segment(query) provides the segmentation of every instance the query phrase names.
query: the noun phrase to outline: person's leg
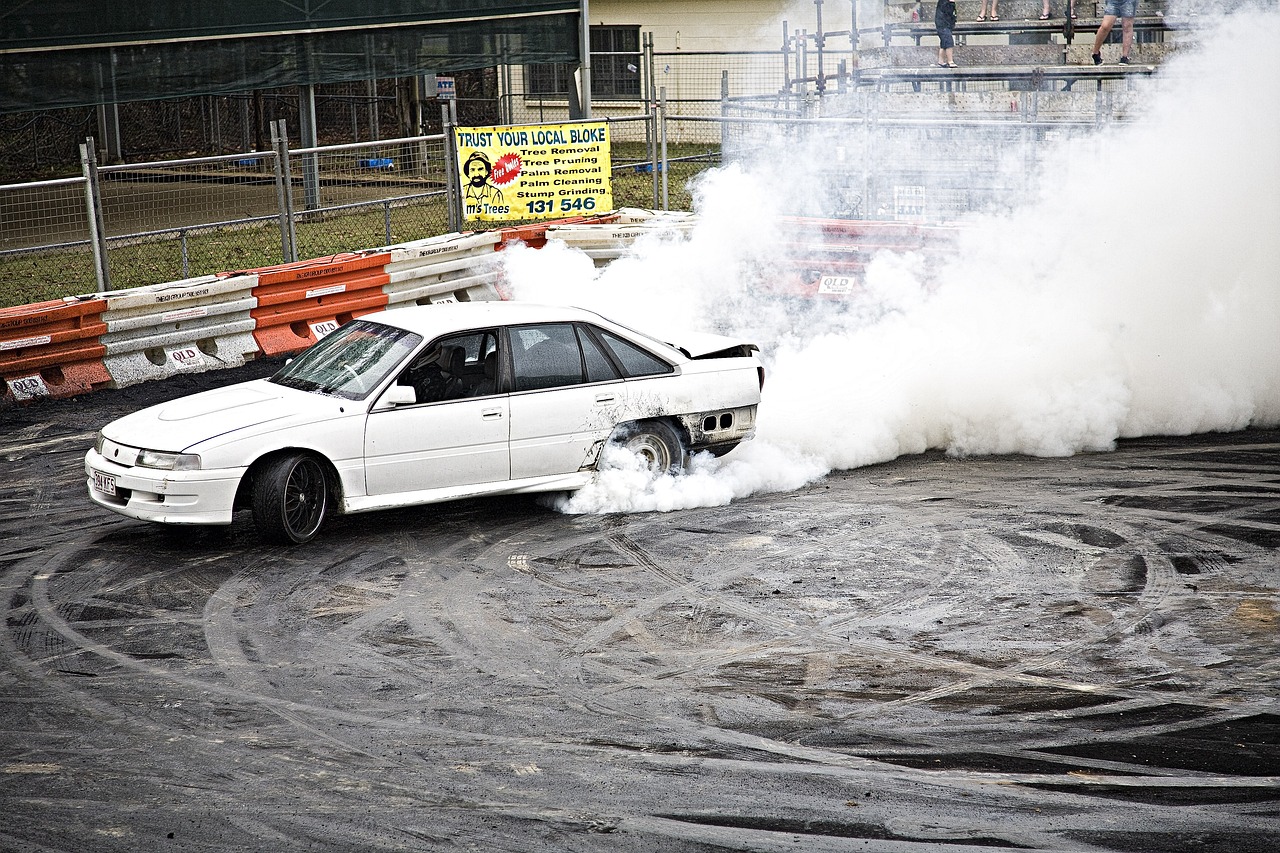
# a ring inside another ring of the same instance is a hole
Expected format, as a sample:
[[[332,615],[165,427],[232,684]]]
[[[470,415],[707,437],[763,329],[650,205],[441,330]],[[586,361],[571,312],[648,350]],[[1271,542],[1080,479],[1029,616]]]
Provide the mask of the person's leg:
[[[1049,0],[1043,0],[1042,11],[1040,17],[1041,20],[1045,20],[1049,19]]]
[[[1134,25],[1134,18],[1125,16],[1122,20],[1122,59],[1127,61],[1130,55],[1133,41]]]
[[[991,5],[991,12],[989,16],[989,20],[999,20],[998,15],[997,8],[998,0],[992,0]]]
[[[1093,54],[1096,56],[1100,54],[1100,48],[1109,35],[1116,19],[1116,15],[1104,15],[1096,33],[1093,49]]]

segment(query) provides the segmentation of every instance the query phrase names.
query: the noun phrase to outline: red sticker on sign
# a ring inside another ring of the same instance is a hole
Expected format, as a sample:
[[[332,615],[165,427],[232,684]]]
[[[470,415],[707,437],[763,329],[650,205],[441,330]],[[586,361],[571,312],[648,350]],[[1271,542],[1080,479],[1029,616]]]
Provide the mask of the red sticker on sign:
[[[519,153],[512,152],[503,155],[495,162],[490,181],[497,186],[507,186],[520,176],[522,165]]]

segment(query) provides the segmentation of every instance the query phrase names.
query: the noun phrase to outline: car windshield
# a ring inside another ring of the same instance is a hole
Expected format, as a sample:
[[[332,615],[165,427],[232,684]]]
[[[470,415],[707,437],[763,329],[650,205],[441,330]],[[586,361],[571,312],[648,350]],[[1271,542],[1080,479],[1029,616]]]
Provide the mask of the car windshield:
[[[363,399],[376,389],[422,341],[421,336],[404,330],[364,320],[357,320],[346,324],[323,338],[272,376],[270,381],[292,388],[355,400]]]

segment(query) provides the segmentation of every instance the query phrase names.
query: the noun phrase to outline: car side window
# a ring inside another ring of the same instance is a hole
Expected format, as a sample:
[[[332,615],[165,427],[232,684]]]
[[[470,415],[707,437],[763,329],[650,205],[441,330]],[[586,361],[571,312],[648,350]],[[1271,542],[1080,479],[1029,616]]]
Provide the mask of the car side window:
[[[438,402],[495,393],[496,358],[497,340],[494,330],[486,330],[440,339],[424,350],[401,374],[397,383],[414,387],[418,403]]]
[[[612,381],[620,378],[617,371],[599,345],[584,328],[578,327],[577,332],[584,358],[588,382]]]
[[[622,368],[625,376],[629,378],[670,373],[673,369],[669,364],[634,344],[604,330],[598,330],[601,338]]]
[[[572,323],[559,323],[514,327],[510,329],[511,352],[515,392],[581,384],[584,377],[582,353]]]

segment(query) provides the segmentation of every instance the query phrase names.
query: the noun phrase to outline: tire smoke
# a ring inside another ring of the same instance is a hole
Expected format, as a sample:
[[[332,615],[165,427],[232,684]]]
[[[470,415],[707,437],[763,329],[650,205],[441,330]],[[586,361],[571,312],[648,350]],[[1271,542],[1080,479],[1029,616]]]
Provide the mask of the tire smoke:
[[[768,375],[755,438],[721,460],[700,459],[689,476],[644,483],[624,462],[603,473],[597,484],[558,504],[566,512],[665,510],[721,504],[757,492],[796,489],[832,470],[854,468],[932,449],[954,455],[1007,454],[1054,456],[1109,450],[1121,438],[1237,430],[1280,425],[1280,156],[1280,106],[1267,81],[1280,78],[1280,56],[1272,45],[1280,16],[1273,7],[1225,15],[1142,84],[1141,113],[1095,133],[1065,138],[1034,158],[1045,165],[1032,196],[1008,211],[972,216],[956,223],[956,245],[941,259],[885,252],[869,263],[863,289],[835,308],[777,298],[774,286],[788,272],[780,219],[767,214],[789,187],[803,187],[835,145],[831,138],[775,150],[758,162],[733,162],[704,174],[695,187],[696,226],[691,233],[660,234],[637,243],[632,254],[602,270],[564,244],[503,253],[516,298],[579,304],[674,341],[683,329],[701,329],[751,339],[763,347]]]

